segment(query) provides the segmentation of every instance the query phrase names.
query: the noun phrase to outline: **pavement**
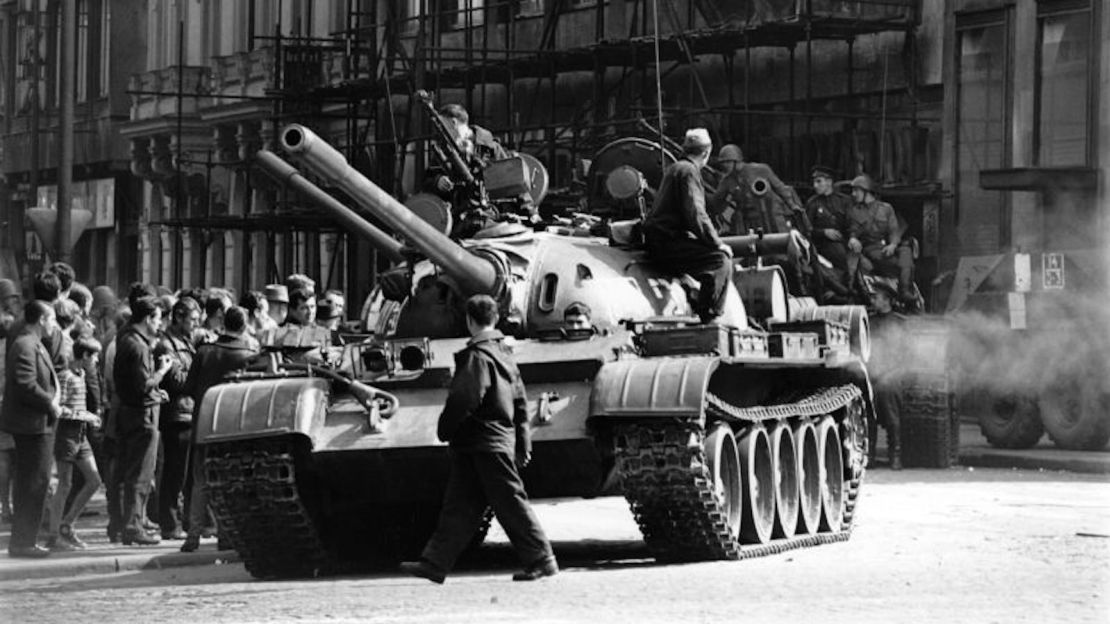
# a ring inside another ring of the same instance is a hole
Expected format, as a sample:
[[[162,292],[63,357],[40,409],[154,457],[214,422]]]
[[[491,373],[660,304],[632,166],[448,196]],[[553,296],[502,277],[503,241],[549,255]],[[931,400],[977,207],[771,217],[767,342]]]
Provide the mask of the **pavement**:
[[[78,520],[75,530],[88,545],[86,550],[53,554],[42,560],[12,559],[6,553],[11,524],[0,524],[0,581],[65,577],[190,566],[222,565],[239,561],[238,553],[230,550],[218,550],[216,538],[202,540],[200,548],[192,553],[179,553],[182,541],[165,541],[155,546],[126,546],[110,543],[106,537],[107,516],[105,500],[102,491],[94,497],[87,510],[88,514]],[[1100,474],[1110,474],[1110,450],[1094,451],[1066,451],[1058,449],[1046,438],[1033,448],[1021,450],[996,449],[991,447],[973,422],[965,422],[961,424],[959,462],[963,467],[985,467]],[[880,435],[876,470],[885,470],[885,442]]]

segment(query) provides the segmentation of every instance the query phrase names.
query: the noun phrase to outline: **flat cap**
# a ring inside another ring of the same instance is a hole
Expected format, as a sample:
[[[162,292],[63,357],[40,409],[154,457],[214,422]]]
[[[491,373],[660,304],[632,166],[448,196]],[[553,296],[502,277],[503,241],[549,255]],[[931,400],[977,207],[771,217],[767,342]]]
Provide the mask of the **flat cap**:
[[[828,166],[819,164],[811,167],[810,174],[811,177],[825,177],[831,180],[836,180],[837,176],[835,170]]]
[[[267,300],[271,302],[284,303],[289,304],[289,299],[288,290],[286,286],[282,284],[270,284],[265,286],[264,293]]]
[[[707,129],[703,128],[692,128],[686,131],[683,143],[683,148],[703,148],[710,147],[712,143]]]

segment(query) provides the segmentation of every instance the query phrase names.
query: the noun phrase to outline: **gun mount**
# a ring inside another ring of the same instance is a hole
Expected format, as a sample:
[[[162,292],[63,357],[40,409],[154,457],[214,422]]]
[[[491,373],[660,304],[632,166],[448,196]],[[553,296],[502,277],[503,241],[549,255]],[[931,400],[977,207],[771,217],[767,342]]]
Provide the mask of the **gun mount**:
[[[461,290],[467,294],[484,293],[500,298],[506,281],[495,263],[466,249],[418,217],[390,195],[349,165],[345,157],[309,129],[299,124],[290,124],[283,129],[280,136],[282,147],[314,173],[344,191],[361,207],[372,214],[404,238],[457,282]]]
[[[256,162],[260,168],[278,181],[286,184],[330,214],[345,226],[364,237],[371,245],[393,261],[401,261],[405,258],[401,252],[403,245],[369,222],[356,211],[344,205],[326,192],[310,182],[295,168],[268,150],[259,150],[256,154]]]

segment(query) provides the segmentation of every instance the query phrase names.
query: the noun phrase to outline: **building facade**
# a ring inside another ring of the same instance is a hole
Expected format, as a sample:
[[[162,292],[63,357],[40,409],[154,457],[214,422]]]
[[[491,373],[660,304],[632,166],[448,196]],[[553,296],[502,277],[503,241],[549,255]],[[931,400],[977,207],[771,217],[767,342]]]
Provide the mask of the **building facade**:
[[[371,249],[250,165],[256,149],[272,149],[279,130],[287,122],[305,123],[343,151],[357,168],[401,199],[420,190],[431,130],[413,92],[430,89],[439,102],[460,101],[508,147],[532,153],[546,164],[554,188],[572,188],[596,151],[616,137],[662,131],[673,137],[693,125],[709,127],[716,143],[739,143],[750,159],[768,163],[786,180],[804,189],[812,164],[832,165],[847,179],[864,172],[875,178],[921,245],[918,279],[933,309],[943,309],[958,258],[1041,246],[1105,246],[1108,110],[1107,11],[1098,0],[1019,0],[695,1],[652,2],[644,0],[284,0],[151,0],[136,3],[85,0],[91,60],[82,80],[86,92],[106,89],[105,119],[79,137],[103,136],[96,159],[116,175],[115,222],[83,236],[77,247],[92,275],[107,275],[112,257],[120,280],[141,279],[171,287],[227,285],[241,292],[301,271],[360,300],[371,286],[379,261]],[[24,106],[28,66],[20,53],[32,0],[3,2],[5,79],[3,110],[7,215],[49,200],[51,134],[43,132],[39,181],[46,189],[27,198],[28,167],[11,154],[24,154],[33,121]],[[74,179],[102,185],[105,175],[89,168]],[[32,237],[9,226],[8,238],[24,247]],[[49,23],[56,0],[39,0],[44,23]],[[98,35],[99,30],[120,34],[120,46]],[[39,124],[56,123],[56,115],[42,114]]]
[[[128,145],[118,134],[117,125],[128,114],[127,76],[141,67],[134,52],[145,48],[145,38],[135,35],[142,16],[132,9],[133,3],[117,0],[76,0],[76,64],[73,184],[71,190],[73,209],[91,212],[86,230],[77,240],[70,259],[82,281],[119,287],[136,273],[137,259],[133,251],[137,233],[135,217],[140,209],[139,181],[130,173]],[[0,269],[23,280],[49,260],[46,250],[25,216],[27,209],[37,207],[56,208],[60,143],[60,61],[61,3],[54,0],[8,0],[0,3],[0,173],[3,179],[0,185],[0,238],[4,245]]]

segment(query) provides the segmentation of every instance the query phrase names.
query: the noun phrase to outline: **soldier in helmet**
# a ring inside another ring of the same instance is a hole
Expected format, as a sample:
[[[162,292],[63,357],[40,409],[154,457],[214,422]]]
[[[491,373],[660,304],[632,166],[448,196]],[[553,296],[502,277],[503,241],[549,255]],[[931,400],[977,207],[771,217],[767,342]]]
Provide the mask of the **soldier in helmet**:
[[[892,206],[885,202],[879,201],[876,195],[877,189],[872,179],[866,175],[860,175],[853,179],[851,184],[854,203],[848,211],[848,248],[852,255],[849,259],[850,271],[857,262],[864,272],[874,272],[880,275],[898,278],[899,293],[905,301],[914,298],[912,276],[914,267],[912,248],[902,244],[901,228]]]
[[[683,145],[684,156],[665,171],[653,207],[644,220],[642,228],[649,258],[677,273],[688,273],[700,283],[698,300],[693,305],[702,322],[710,322],[722,313],[727,286],[732,276],[732,250],[721,239],[706,210],[704,186],[701,171],[709,160],[712,144],[708,132],[703,128],[696,128],[687,131]]]
[[[791,187],[783,183],[768,164],[745,161],[743,151],[733,143],[721,147],[717,161],[722,170],[722,178],[709,202],[716,213],[723,214],[730,210],[735,213],[731,218],[731,229],[727,232],[741,234],[751,230],[761,230],[768,233],[782,233],[794,228],[808,235],[808,226],[800,199]]]

